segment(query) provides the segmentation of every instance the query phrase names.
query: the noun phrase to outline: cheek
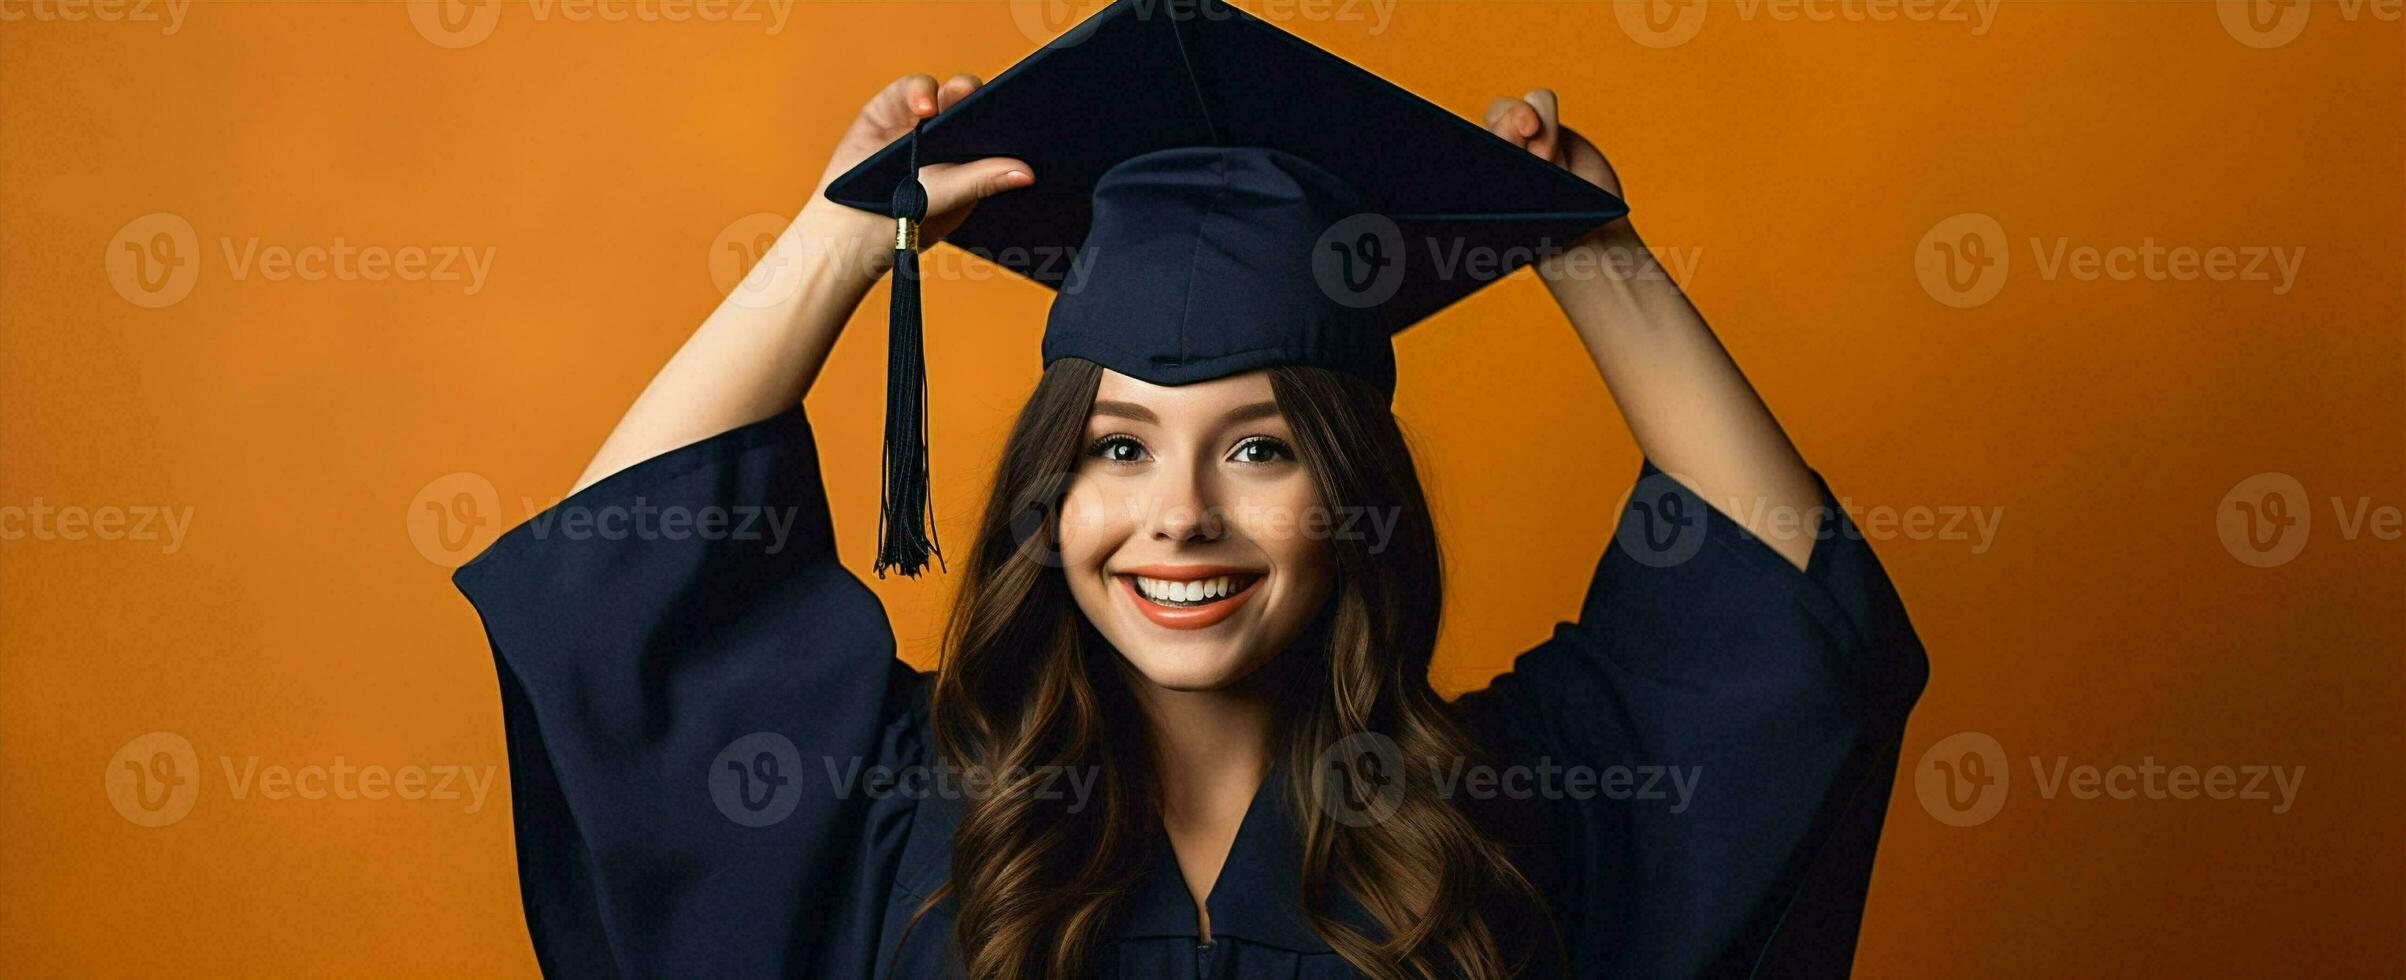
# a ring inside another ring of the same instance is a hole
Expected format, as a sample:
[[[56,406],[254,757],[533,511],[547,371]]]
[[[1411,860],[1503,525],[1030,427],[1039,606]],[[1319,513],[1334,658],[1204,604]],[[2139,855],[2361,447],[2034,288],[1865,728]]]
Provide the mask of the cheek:
[[[1317,596],[1332,573],[1329,546],[1330,515],[1307,478],[1299,478],[1247,494],[1249,506],[1236,508],[1238,530],[1262,552],[1290,581],[1302,597]]]
[[[1126,540],[1131,530],[1127,522],[1116,518],[1125,510],[1114,505],[1097,480],[1079,480],[1061,504],[1058,531],[1062,566],[1069,569],[1096,569]]]

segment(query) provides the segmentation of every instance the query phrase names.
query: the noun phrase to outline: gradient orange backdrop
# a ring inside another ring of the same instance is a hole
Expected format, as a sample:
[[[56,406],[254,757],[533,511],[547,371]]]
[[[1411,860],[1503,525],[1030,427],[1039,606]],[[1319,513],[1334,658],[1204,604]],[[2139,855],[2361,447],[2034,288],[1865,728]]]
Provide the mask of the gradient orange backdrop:
[[[2406,566],[2395,517],[2406,496],[2406,110],[2397,4],[2025,3],[1659,5],[1338,1],[1256,7],[1288,29],[1461,113],[1544,84],[1619,166],[1647,238],[1685,261],[1689,289],[1812,460],[1854,505],[1940,521],[1875,542],[1932,653],[1933,679],[1909,730],[1857,964],[1866,975],[2406,971],[2406,776],[2400,775]],[[863,95],[905,71],[999,73],[1060,23],[1030,4],[860,2],[723,8],[724,20],[603,19],[574,4],[458,8],[460,35],[398,3],[61,6],[0,2],[0,508],[0,733],[0,972],[16,975],[529,975],[534,969],[517,902],[494,669],[428,510],[470,492],[484,538],[561,495],[627,402],[716,300],[750,214],[792,213]],[[1451,581],[1438,683],[1473,688],[1573,611],[1638,458],[1571,329],[1525,272],[1404,336],[1399,404],[1439,507]],[[946,542],[963,542],[1009,416],[1033,383],[1047,292],[952,257],[930,295],[936,497]],[[865,577],[873,550],[884,336],[881,288],[811,394],[845,561]],[[2030,764],[2303,767],[2294,801],[2048,798]],[[327,766],[503,769],[486,801],[237,797],[225,769]],[[2304,250],[2293,281],[2080,277],[2049,254],[2146,245]],[[1992,736],[2008,755],[2008,797],[1991,820],[1951,827],[1914,790],[1923,751],[1963,731]],[[160,731],[195,748],[197,796],[181,820],[146,828],[121,815],[104,779],[122,746]],[[290,278],[241,257],[335,244],[492,255],[484,279]],[[2294,478],[2312,519],[2293,558],[2258,568],[2216,530],[2265,472]],[[181,542],[37,528],[37,506],[191,515]],[[950,580],[877,582],[909,660],[926,667]],[[159,212],[189,223],[190,288],[163,305],[128,266],[163,232]],[[1986,300],[1922,278],[1937,250],[1989,227],[1995,220]],[[1946,514],[2002,515],[1989,537],[1942,535]]]

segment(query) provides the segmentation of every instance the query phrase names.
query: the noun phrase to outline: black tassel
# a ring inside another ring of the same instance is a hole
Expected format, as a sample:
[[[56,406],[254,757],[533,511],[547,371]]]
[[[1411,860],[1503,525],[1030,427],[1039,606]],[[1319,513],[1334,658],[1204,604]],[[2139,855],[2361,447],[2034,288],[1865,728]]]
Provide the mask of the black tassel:
[[[883,495],[876,574],[882,579],[888,566],[898,568],[905,576],[917,577],[932,554],[941,563],[930,491],[927,403],[917,226],[927,216],[927,193],[917,178],[918,128],[916,124],[908,153],[911,170],[894,192],[892,214],[897,220],[889,330],[889,355],[884,443]]]

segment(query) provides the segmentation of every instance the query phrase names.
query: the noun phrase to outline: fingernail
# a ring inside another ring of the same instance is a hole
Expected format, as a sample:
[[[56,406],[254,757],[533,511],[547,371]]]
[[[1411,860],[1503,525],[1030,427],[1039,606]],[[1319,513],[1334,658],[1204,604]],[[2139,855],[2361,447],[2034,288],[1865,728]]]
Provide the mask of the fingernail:
[[[1032,182],[1032,176],[1024,171],[1015,169],[1006,172],[1004,178],[1007,182],[1024,185]]]

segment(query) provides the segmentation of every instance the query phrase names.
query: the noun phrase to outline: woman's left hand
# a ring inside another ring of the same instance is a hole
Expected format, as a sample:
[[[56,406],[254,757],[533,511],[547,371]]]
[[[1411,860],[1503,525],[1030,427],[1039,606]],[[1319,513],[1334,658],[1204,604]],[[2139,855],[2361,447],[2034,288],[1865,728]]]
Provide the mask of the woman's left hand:
[[[1626,197],[1616,172],[1599,148],[1576,131],[1560,124],[1557,94],[1550,88],[1538,88],[1519,98],[1499,98],[1492,101],[1485,112],[1485,126],[1492,132],[1619,197]]]

